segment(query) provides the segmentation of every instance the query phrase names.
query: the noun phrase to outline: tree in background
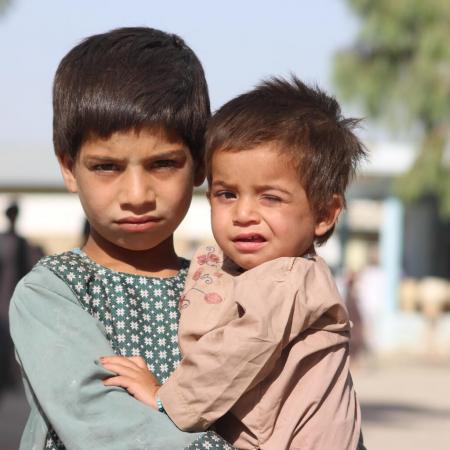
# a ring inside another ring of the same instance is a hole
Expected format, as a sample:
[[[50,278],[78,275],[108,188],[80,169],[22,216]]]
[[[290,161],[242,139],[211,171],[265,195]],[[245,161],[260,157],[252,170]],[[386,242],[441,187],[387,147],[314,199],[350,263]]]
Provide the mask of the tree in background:
[[[335,57],[334,78],[338,89],[344,98],[358,104],[371,118],[383,120],[400,128],[419,129],[420,143],[418,155],[410,171],[397,181],[397,191],[405,201],[414,201],[430,195],[437,197],[443,217],[450,218],[450,23],[450,0],[345,0],[360,19],[360,30],[353,47],[339,52]]]
[[[0,0],[0,16],[3,15],[8,6],[10,5],[11,1],[12,0]]]

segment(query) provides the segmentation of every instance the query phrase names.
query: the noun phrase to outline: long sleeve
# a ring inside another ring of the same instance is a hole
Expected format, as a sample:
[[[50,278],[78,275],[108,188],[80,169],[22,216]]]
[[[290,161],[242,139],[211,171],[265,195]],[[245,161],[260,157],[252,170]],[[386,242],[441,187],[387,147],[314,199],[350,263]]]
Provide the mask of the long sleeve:
[[[42,425],[48,420],[68,450],[93,448],[97,450],[164,449],[183,449],[198,436],[179,431],[168,417],[151,409],[135,400],[120,388],[107,388],[100,382],[110,374],[96,362],[100,356],[112,354],[112,350],[106,338],[103,327],[99,322],[80,307],[75,296],[67,285],[46,268],[38,266],[20,282],[11,301],[10,314],[11,334],[15,344],[17,354],[32,401],[32,417],[21,444],[22,449],[42,448]]]
[[[303,331],[309,328],[324,329],[331,331],[343,331],[349,328],[348,318],[328,270],[322,263],[301,258],[280,258],[262,265],[234,278],[231,307],[235,310],[234,319],[217,327],[200,337],[183,359],[174,373],[160,390],[160,397],[169,416],[182,430],[203,430],[228,411],[244,393],[250,390],[272,371],[284,348]],[[193,321],[196,314],[195,308],[205,309],[205,305],[200,302],[193,302],[188,308],[194,307],[189,313]]]

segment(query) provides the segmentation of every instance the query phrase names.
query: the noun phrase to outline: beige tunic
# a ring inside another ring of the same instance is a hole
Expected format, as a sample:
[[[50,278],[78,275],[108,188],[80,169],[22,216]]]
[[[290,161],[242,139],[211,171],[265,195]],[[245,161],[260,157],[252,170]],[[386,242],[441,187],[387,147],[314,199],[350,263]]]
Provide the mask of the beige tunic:
[[[239,274],[223,258],[220,250],[211,246],[199,249],[192,262],[180,306],[182,310],[179,334],[183,360],[168,381],[161,387],[159,395],[169,416],[181,430],[200,430],[208,428],[215,422],[219,432],[238,449],[295,450],[356,450],[360,431],[360,410],[349,371],[348,347],[350,324],[347,313],[326,263],[318,255],[311,258],[279,258]]]

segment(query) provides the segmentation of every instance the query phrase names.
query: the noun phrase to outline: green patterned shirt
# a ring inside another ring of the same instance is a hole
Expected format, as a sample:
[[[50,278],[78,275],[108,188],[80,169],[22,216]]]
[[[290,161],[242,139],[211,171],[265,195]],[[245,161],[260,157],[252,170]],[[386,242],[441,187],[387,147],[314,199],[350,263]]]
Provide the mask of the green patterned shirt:
[[[181,358],[178,342],[179,300],[184,284],[189,264],[188,260],[180,259],[180,270],[175,276],[166,278],[150,277],[113,271],[96,263],[79,250],[75,250],[58,255],[43,258],[38,264],[47,268],[68,285],[78,299],[81,306],[104,326],[106,336],[115,353],[125,356],[141,356],[145,358],[149,368],[153,372],[160,382],[164,383],[176,367]],[[212,431],[208,431],[193,442],[187,449],[203,449],[207,450],[232,448],[222,438]],[[45,449],[60,450],[65,448],[55,432],[50,428],[47,436]]]

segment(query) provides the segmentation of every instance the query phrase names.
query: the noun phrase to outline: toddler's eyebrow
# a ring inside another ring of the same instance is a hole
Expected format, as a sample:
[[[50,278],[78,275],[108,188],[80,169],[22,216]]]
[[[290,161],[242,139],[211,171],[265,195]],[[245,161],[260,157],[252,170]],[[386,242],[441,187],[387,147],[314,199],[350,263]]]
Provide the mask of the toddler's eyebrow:
[[[230,188],[234,186],[234,185],[224,182],[226,181],[220,180],[213,180],[211,184],[212,187],[217,187]]]
[[[291,194],[291,192],[280,186],[276,184],[271,185],[267,184],[268,185],[263,185],[258,187],[257,190],[261,192],[266,191],[274,190],[279,192],[287,194]]]
[[[277,191],[285,194],[290,196],[291,192],[280,186],[276,184],[271,185],[267,184],[265,185],[257,186],[255,190],[258,192],[271,191]],[[213,180],[212,184],[211,185],[212,187],[235,188],[236,186],[235,184],[231,184],[219,179],[220,180]]]

